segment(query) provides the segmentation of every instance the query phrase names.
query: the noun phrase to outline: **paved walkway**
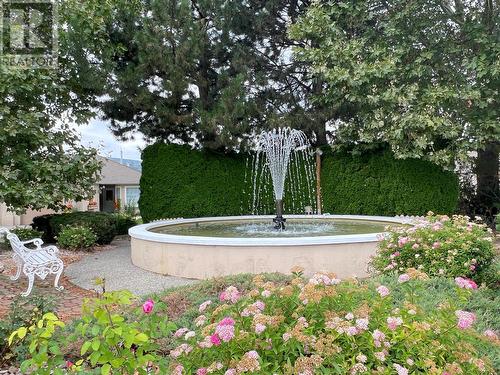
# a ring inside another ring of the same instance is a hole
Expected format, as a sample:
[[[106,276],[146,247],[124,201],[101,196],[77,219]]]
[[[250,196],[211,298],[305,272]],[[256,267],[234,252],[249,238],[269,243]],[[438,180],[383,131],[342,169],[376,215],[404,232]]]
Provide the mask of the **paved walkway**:
[[[130,241],[125,238],[117,238],[110,246],[103,246],[90,253],[62,251],[61,255],[66,267],[60,282],[65,288],[61,293],[53,288],[53,276],[48,276],[46,280],[36,278],[32,294],[52,297],[56,304],[56,312],[61,319],[68,321],[76,317],[80,316],[83,298],[96,296],[95,291],[94,279],[98,277],[106,279],[106,291],[127,289],[138,296],[161,291],[167,288],[194,283],[194,280],[160,275],[143,270],[133,265],[130,259]],[[27,278],[22,275],[18,281],[12,281],[8,278],[15,273],[15,264],[11,261],[12,253],[8,251],[0,252],[0,262],[4,269],[0,271],[0,320],[8,314],[10,305],[15,298],[19,298],[20,293],[27,289]]]
[[[26,291],[28,282],[26,277],[22,274],[18,280],[13,281],[8,277],[15,274],[16,267],[12,259],[12,251],[2,251],[0,254],[0,263],[2,267],[0,271],[0,320],[4,318],[9,312],[11,303],[16,299],[23,301],[30,301],[30,297],[37,295],[49,297],[55,304],[55,311],[61,319],[68,321],[76,317],[80,316],[84,298],[95,296],[95,292],[90,290],[83,289],[69,282],[67,277],[64,273],[60,280],[60,285],[64,286],[64,291],[58,291],[53,287],[54,275],[49,275],[45,280],[35,279],[35,283],[31,294],[26,298],[20,296],[20,293]],[[61,257],[66,265],[80,260],[85,254],[62,250]]]
[[[94,284],[93,280],[98,277],[106,279],[106,290],[110,291],[126,289],[139,296],[155,292],[159,292],[167,288],[193,283],[196,281],[182,278],[162,275],[149,272],[135,266],[131,263],[130,246],[130,241],[127,239],[117,239],[112,244],[114,248],[89,255],[77,262],[70,264],[66,269],[65,274],[69,279],[74,284],[85,289],[94,289]]]

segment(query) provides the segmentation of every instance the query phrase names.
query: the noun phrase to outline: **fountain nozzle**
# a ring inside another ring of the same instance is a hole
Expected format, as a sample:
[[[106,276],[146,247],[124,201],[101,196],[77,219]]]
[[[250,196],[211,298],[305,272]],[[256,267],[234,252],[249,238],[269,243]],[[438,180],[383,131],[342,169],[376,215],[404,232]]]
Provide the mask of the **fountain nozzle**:
[[[285,229],[285,224],[286,220],[283,216],[284,209],[283,208],[283,200],[279,199],[281,200],[276,200],[276,212],[277,216],[273,219],[274,224],[275,222],[274,228],[281,231]]]

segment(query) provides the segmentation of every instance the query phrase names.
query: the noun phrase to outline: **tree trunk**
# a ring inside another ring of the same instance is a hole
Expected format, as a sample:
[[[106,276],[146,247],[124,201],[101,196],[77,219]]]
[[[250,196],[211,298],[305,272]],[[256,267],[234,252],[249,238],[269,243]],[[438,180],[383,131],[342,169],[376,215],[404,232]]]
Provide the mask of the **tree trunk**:
[[[498,212],[500,201],[499,178],[499,159],[500,143],[491,142],[487,144],[483,150],[479,150],[478,153],[476,168],[477,180],[477,198],[480,212],[484,215],[491,225],[494,217]]]
[[[325,145],[328,143],[326,129],[326,113],[324,104],[317,104],[314,110],[314,131],[316,136],[315,145],[317,147]],[[316,77],[314,80],[312,90],[314,95],[318,97],[322,95],[323,85],[323,79]]]

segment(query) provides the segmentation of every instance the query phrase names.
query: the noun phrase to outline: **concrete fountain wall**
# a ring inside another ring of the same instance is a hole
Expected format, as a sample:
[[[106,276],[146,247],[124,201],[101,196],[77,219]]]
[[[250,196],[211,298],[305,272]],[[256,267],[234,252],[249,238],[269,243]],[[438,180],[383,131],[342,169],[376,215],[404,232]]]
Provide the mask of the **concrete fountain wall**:
[[[354,276],[363,277],[368,275],[368,264],[371,256],[375,254],[379,233],[291,238],[237,238],[207,237],[164,234],[150,231],[155,228],[178,224],[234,220],[267,219],[271,222],[273,216],[243,216],[239,217],[224,217],[166,220],[130,227],[132,263],[141,268],[161,274],[198,279],[204,279],[241,273],[282,272],[287,274],[294,265],[304,267],[306,275],[321,271],[335,272],[340,279]],[[405,223],[404,219],[396,217],[361,216],[355,215],[291,215],[286,217],[301,219],[309,218],[330,220],[337,219],[380,221],[390,224]]]

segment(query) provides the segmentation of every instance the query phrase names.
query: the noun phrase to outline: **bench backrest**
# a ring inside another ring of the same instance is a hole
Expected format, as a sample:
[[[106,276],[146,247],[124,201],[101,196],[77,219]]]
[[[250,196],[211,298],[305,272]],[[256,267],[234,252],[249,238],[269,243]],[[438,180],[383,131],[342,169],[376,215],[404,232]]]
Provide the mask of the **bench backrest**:
[[[4,230],[0,230],[1,235],[3,231],[4,233],[5,231],[7,240],[9,241],[12,249],[15,253],[23,259],[25,259],[25,257],[29,252],[30,251],[22,242],[18,237],[17,235],[7,230],[2,228]]]

